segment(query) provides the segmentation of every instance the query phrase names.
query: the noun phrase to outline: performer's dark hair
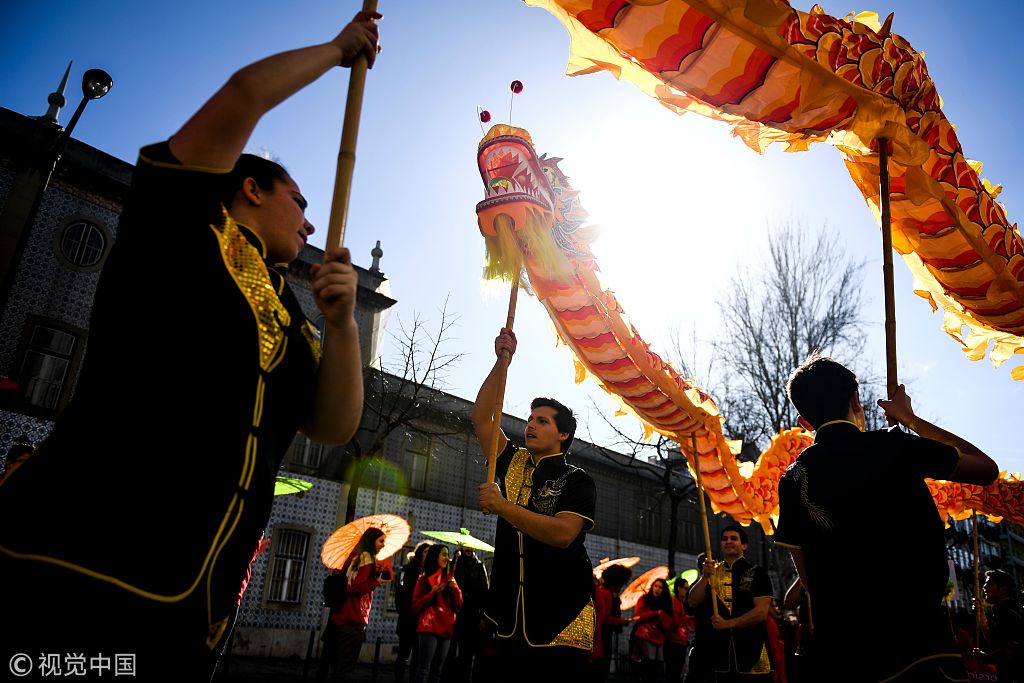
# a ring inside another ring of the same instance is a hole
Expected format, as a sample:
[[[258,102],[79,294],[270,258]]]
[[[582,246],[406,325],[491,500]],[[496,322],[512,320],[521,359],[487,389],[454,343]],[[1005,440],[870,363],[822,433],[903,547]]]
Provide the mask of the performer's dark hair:
[[[632,569],[619,564],[613,564],[602,572],[602,582],[611,588],[616,588],[620,589],[625,586],[632,576]]]
[[[723,528],[720,535],[720,538],[724,537],[725,533],[731,531],[737,532],[740,538],[742,544],[747,545],[748,543],[748,533],[740,525],[734,524],[730,524]]]
[[[272,190],[276,182],[285,179],[289,174],[283,166],[271,160],[252,154],[242,154],[231,171],[224,176],[221,186],[220,199],[224,206],[230,208],[237,193],[241,190],[243,181],[247,178],[253,178],[261,189],[268,191]]]
[[[844,419],[848,412],[850,399],[858,389],[858,382],[855,374],[840,363],[816,353],[810,356],[790,375],[787,385],[787,392],[790,400],[800,415],[816,429],[828,421]]]
[[[1014,591],[1013,579],[1008,573],[1002,570],[989,570],[985,572],[985,580],[990,580],[998,586],[1012,594]]]
[[[448,548],[443,544],[433,544],[428,548],[424,557],[421,574],[426,577],[431,576],[439,570],[439,558],[441,553]]]
[[[576,419],[571,409],[553,398],[545,397],[537,397],[531,403],[531,410],[541,407],[548,407],[552,408],[556,411],[555,418],[556,427],[560,433],[568,433],[567,437],[562,443],[562,454],[567,453],[573,440],[577,425]]]

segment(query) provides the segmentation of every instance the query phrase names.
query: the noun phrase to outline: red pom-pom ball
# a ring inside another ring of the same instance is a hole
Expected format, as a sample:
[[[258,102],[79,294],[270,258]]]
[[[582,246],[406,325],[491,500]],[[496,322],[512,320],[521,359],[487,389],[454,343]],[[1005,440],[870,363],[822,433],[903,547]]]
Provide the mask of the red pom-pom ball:
[[[491,116],[488,110],[482,110],[479,115],[480,120],[482,123],[486,123],[490,121]]]
[[[524,86],[522,82],[518,80],[514,80],[511,84],[511,90],[514,94],[518,94],[522,91]]]

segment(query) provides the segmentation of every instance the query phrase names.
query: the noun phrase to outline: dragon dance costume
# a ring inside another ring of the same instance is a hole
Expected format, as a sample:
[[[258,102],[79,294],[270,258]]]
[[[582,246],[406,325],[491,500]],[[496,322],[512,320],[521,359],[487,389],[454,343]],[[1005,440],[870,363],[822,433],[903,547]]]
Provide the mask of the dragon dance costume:
[[[766,624],[762,622],[751,626],[709,631],[713,654],[713,668],[716,673],[717,680],[769,681],[772,668],[767,646]],[[719,603],[719,613],[728,618],[737,618],[755,608],[755,598],[772,596],[773,591],[770,579],[763,568],[753,564],[743,557],[730,564],[726,561],[718,565],[711,580]],[[709,612],[711,601],[710,586],[705,586],[706,597],[702,605],[706,605]]]
[[[0,608],[13,630],[2,639],[14,652],[65,651],[92,654],[135,653],[139,677],[196,680],[199,672],[210,673],[236,610],[241,583],[270,514],[276,471],[300,424],[312,413],[319,348],[315,333],[285,280],[285,265],[268,262],[262,240],[230,217],[220,200],[226,173],[181,166],[164,142],[142,150],[112,250],[99,282],[89,333],[89,348],[72,402],[36,455],[0,488],[0,574],[17,589],[0,596]]]
[[[775,542],[802,550],[810,591],[817,671],[835,681],[884,681],[905,670],[912,674],[920,667],[931,667],[933,679],[966,680],[966,676],[942,602],[949,574],[943,525],[924,478],[948,479],[958,466],[959,454],[955,447],[895,429],[862,432],[853,422],[838,420],[823,424],[815,433],[815,444],[805,450],[780,481],[780,517]],[[863,587],[865,572],[871,573],[889,563],[896,566],[896,572],[881,577],[886,591],[899,607],[880,619],[876,610],[851,606],[851,597]],[[870,491],[878,503],[867,511],[861,502],[863,491]],[[866,634],[871,634],[870,656],[865,657],[860,644]],[[853,562],[854,552],[863,562]],[[850,462],[864,463],[853,469]]]
[[[557,548],[535,539],[501,518],[497,522],[494,559],[488,603],[484,614],[496,626],[500,652],[516,652],[515,659],[501,666],[507,676],[511,668],[522,674],[530,657],[578,662],[585,667],[594,641],[594,620],[592,563],[584,545],[586,532],[594,527],[596,490],[593,479],[581,469],[568,464],[562,454],[548,455],[535,464],[528,450],[516,447],[510,442],[497,460],[496,474],[504,495],[508,500],[536,513],[551,516],[568,512],[584,519],[583,530],[567,548]]]

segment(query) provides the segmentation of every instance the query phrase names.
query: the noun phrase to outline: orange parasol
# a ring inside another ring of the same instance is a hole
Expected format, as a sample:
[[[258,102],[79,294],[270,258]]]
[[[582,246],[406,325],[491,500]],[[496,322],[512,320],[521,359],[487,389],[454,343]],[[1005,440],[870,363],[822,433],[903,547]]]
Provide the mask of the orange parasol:
[[[618,564],[628,568],[632,567],[639,563],[641,558],[637,556],[612,560],[607,558],[603,558],[598,565],[594,567],[593,572],[595,578],[600,579],[605,569],[613,565]]]
[[[647,593],[652,583],[657,579],[667,579],[668,575],[668,566],[659,566],[645,572],[635,579],[620,595],[620,604],[622,610],[627,610],[633,608],[636,604],[641,596]]]
[[[365,531],[373,526],[385,533],[385,545],[377,555],[377,561],[386,559],[402,548],[409,539],[411,528],[404,518],[390,514],[377,514],[360,518],[335,530],[323,545],[321,553],[321,558],[325,566],[332,569],[341,569]]]

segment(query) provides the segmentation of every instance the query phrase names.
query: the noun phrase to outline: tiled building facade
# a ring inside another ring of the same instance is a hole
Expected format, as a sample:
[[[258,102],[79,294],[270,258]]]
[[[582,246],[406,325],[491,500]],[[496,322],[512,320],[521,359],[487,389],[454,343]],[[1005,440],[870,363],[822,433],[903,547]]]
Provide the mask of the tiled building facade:
[[[91,306],[101,267],[117,235],[117,220],[131,177],[131,165],[71,139],[30,226],[17,225],[10,211],[12,188],[23,188],[25,162],[41,123],[0,107],[0,263],[9,264],[0,311],[0,463],[16,438],[41,443],[72,394],[82,358],[87,349]],[[232,647],[237,654],[305,656],[310,647],[318,651],[318,633],[325,619],[320,588],[326,571],[318,556],[327,535],[347,519],[383,511],[406,517],[414,530],[409,547],[424,538],[418,531],[470,529],[476,537],[492,542],[496,520],[480,513],[476,504],[476,487],[483,479],[483,459],[469,426],[469,401],[440,394],[439,406],[463,428],[453,436],[429,438],[413,424],[388,434],[382,453],[364,453],[360,489],[352,496],[341,449],[324,449],[298,436],[284,464],[290,475],[307,479],[315,485],[306,493],[277,497],[267,529],[270,545],[254,562],[252,579],[241,606]],[[654,471],[624,467],[627,458],[576,440],[573,460],[593,475],[599,492],[596,526],[586,542],[593,560],[637,555],[643,558],[637,572],[666,563],[669,528],[669,504]],[[358,268],[360,283],[357,311],[364,359],[379,373],[380,342],[393,299],[389,298],[388,281],[378,267],[380,254],[375,248],[371,268]],[[982,569],[999,566],[1024,580],[1024,538],[1019,527],[984,525],[980,544]],[[698,515],[693,505],[682,505],[675,560],[677,571],[691,567],[704,545]],[[379,590],[368,631],[368,651],[380,638],[383,657],[390,658],[396,616],[390,587]],[[322,258],[320,250],[307,246],[288,277],[308,316],[319,317],[308,289],[308,267]],[[951,527],[948,547],[961,577],[968,576],[974,559],[964,523]],[[771,544],[761,544],[756,529],[749,557],[764,564]],[[503,426],[512,437],[523,434],[524,421],[506,415]],[[962,580],[957,601],[969,604],[969,582]],[[711,525],[712,540],[728,520],[715,518]],[[20,231],[25,239],[11,239],[11,229]],[[786,586],[774,586],[779,596]]]
[[[17,225],[11,209],[24,190],[33,144],[53,133],[43,122],[0,108],[0,222],[6,230],[18,230],[24,239],[0,240],[0,254],[11,267],[0,315],[0,463],[15,439],[40,444],[73,393],[79,367],[87,349],[90,314],[100,270],[117,236],[117,221],[131,178],[133,166],[71,139],[31,221]],[[346,479],[344,449],[324,449],[298,436],[284,464],[290,475],[312,480],[314,488],[302,494],[277,497],[267,530],[270,546],[253,564],[253,576],[242,604],[232,646],[237,653],[304,656],[325,619],[320,586],[326,573],[318,554],[329,533],[346,520],[375,512],[392,512],[408,519],[414,530],[470,528],[479,539],[493,540],[495,518],[482,515],[476,506],[476,490],[484,475],[483,459],[469,425],[469,401],[441,393],[440,405],[463,429],[453,437],[427,437],[413,425],[389,433],[381,454],[367,453],[360,466],[362,486],[354,496]],[[668,528],[667,502],[659,496],[660,484],[650,471],[622,468],[626,456],[600,450],[577,440],[575,461],[594,475],[600,500],[594,533],[587,538],[592,559],[638,555],[645,558],[638,571],[665,563]],[[388,310],[394,304],[379,266],[379,244],[370,269],[360,268],[357,312],[363,356],[375,373]],[[322,251],[308,245],[290,271],[289,280],[308,316],[315,322],[319,316],[308,288],[309,266],[322,260]],[[394,643],[393,593],[384,588],[375,603],[367,640]],[[684,508],[676,562],[680,569],[692,566],[700,541],[694,509]],[[509,434],[522,436],[524,421],[506,416],[504,426]],[[424,538],[414,531],[410,545]]]

